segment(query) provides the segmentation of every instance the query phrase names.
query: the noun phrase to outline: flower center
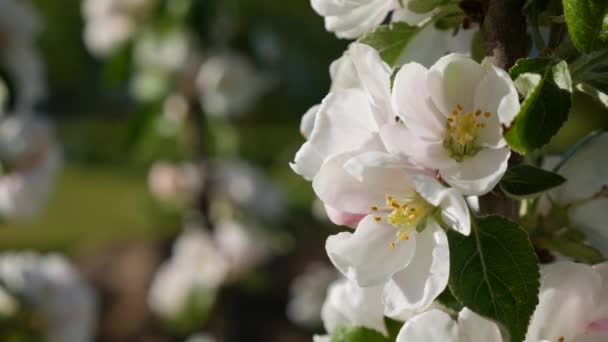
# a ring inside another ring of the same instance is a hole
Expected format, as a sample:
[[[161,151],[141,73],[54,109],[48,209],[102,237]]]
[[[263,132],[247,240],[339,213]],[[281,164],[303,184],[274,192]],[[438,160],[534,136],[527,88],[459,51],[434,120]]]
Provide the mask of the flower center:
[[[486,123],[482,122],[493,115],[489,112],[483,112],[479,109],[474,112],[463,112],[463,107],[458,103],[448,119],[447,125],[448,135],[444,140],[444,146],[450,153],[453,158],[458,161],[462,161],[465,156],[474,156],[481,149],[477,142],[478,131],[486,127]]]
[[[424,229],[423,225],[426,218],[434,207],[417,193],[414,193],[413,195],[397,198],[390,195],[385,195],[386,200],[384,208],[374,205],[370,209],[378,214],[373,218],[378,222],[384,221],[397,229],[395,241],[391,242],[389,246],[394,251],[397,242],[409,240],[409,234],[413,228],[419,231]]]

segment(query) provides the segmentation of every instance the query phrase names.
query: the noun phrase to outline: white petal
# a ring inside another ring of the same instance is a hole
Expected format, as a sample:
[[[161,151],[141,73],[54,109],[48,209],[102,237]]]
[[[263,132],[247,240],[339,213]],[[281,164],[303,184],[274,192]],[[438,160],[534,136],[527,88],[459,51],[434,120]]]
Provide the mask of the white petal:
[[[316,116],[320,106],[319,104],[312,106],[303,116],[301,120],[300,129],[301,134],[306,138],[310,136],[313,130],[315,121],[316,120]]]
[[[589,323],[593,321],[593,309],[600,295],[602,281],[601,277],[591,266],[569,262],[564,262],[549,265],[541,269],[541,286],[538,305],[532,317],[526,337],[526,342],[535,342],[541,340],[557,341],[562,336],[567,342],[574,337],[585,332]]]
[[[381,24],[391,10],[396,7],[397,2],[392,0],[374,0],[369,1],[365,4],[356,6],[353,10],[343,11],[338,16],[325,16],[325,26],[328,31],[335,32],[337,37],[342,38],[351,39],[356,38]]]
[[[550,192],[552,198],[560,204],[567,204],[589,198],[600,191],[604,185],[608,184],[608,158],[606,158],[606,146],[608,146],[608,133],[601,133],[582,147],[560,168],[559,173],[567,179],[567,182],[558,188]]]
[[[400,331],[395,342],[459,342],[458,335],[458,328],[456,322],[452,320],[448,314],[438,310],[430,310],[414,317],[407,321]]]
[[[393,276],[384,288],[385,315],[396,317],[408,312],[421,312],[430,306],[438,295],[445,289],[449,276],[449,251],[447,237],[445,233],[431,218],[425,230],[416,236],[416,254],[407,267]]]
[[[499,327],[491,321],[480,316],[465,307],[459,314],[458,318],[459,338],[459,342],[476,342],[480,341],[489,342],[503,342]]]
[[[447,169],[440,170],[441,175],[445,181],[465,195],[482,195],[492,190],[502,177],[507,169],[510,152],[509,147],[498,149],[485,148],[478,152],[475,156],[466,158],[455,167]]]
[[[396,114],[400,116],[409,128],[418,136],[433,140],[442,140],[446,132],[446,118],[434,105],[426,88],[428,70],[421,65],[416,63],[410,63],[402,66],[395,78],[392,93],[392,99]]]
[[[401,169],[411,167],[404,160],[392,154],[379,151],[370,151],[358,154],[348,160],[343,167],[349,174],[361,182],[362,182],[371,175],[366,174],[378,169],[392,168]]]
[[[463,55],[455,54],[450,54],[438,60],[431,68],[427,80],[427,87],[434,101],[443,114],[447,117],[458,104],[462,106],[465,111],[474,111],[474,91],[479,83],[483,75],[483,70],[480,64],[470,58]]]
[[[377,50],[368,45],[357,43],[352,43],[349,49],[349,52],[358,74],[362,86],[366,91],[370,99],[378,127],[395,119],[391,104],[391,80],[392,70],[382,59]]]
[[[407,4],[402,8],[398,9],[393,12],[392,17],[392,22],[405,22],[410,25],[415,26],[419,24],[424,20],[432,16],[433,12],[421,14],[410,11],[407,7]]]
[[[386,195],[410,194],[414,191],[405,169],[379,166],[367,166],[360,174],[360,180],[352,176],[344,167],[346,163],[358,154],[356,151],[337,155],[329,159],[322,167],[313,181],[313,188],[318,197],[326,204],[338,210],[350,213],[367,213],[371,212],[370,206],[384,204]]]
[[[344,279],[335,282],[329,287],[327,297],[323,305],[321,314],[324,325],[328,333],[333,333],[339,326],[360,326],[369,328],[380,332],[386,335],[387,333],[384,322],[383,307],[381,300],[382,286],[361,288],[355,284]]]
[[[305,142],[300,149],[296,154],[293,163],[290,163],[290,166],[295,173],[305,178],[306,180],[311,181],[318,172],[323,162],[323,157],[315,147],[309,142]]]
[[[330,74],[332,81],[331,90],[334,91],[352,88],[362,88],[360,79],[359,78],[354,64],[349,51],[347,50],[343,56],[331,63],[330,68]]]
[[[415,135],[413,131],[404,125],[400,124],[388,124],[381,127],[380,131],[380,135],[384,144],[389,152],[410,159],[414,162],[424,167],[432,169],[439,169],[453,167],[459,165],[450,157],[441,140],[433,141],[421,138]]]
[[[313,342],[331,342],[331,336],[327,335],[313,335]]]
[[[518,93],[510,76],[505,71],[494,66],[486,59],[483,63],[484,75],[475,90],[474,108],[482,110],[484,112],[488,111],[498,116],[499,122],[508,127],[519,112],[520,108]]]
[[[421,174],[417,174],[412,177],[416,190],[423,198],[436,207],[440,207],[443,220],[452,228],[464,235],[470,235],[471,226],[470,215],[466,201],[463,196],[458,190],[451,188],[447,188],[443,186],[434,178]]]
[[[390,249],[390,244],[396,240],[396,229],[391,225],[381,222],[376,222],[373,215],[369,215],[359,223],[354,233],[343,232],[329,237],[326,242],[326,250],[331,261],[347,278],[355,282],[360,286],[373,286],[385,283],[393,275],[406,267],[414,256],[416,247],[416,239],[414,234],[406,241],[399,241],[394,249]]]

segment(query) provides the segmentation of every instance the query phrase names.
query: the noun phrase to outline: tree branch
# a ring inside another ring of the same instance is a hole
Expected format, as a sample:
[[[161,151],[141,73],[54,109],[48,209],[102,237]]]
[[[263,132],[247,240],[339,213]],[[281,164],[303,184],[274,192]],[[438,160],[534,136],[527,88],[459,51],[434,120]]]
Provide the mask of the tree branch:
[[[523,8],[526,0],[481,0],[483,9],[485,13],[482,20],[481,29],[484,40],[486,54],[490,59],[493,64],[506,70],[512,66],[516,60],[526,55],[528,45],[526,16],[523,13]]]

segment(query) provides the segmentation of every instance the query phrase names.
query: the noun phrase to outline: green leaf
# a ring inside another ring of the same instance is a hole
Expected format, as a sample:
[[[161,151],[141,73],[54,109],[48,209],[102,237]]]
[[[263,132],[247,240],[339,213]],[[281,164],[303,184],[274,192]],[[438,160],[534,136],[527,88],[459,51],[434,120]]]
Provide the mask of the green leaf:
[[[577,84],[575,88],[578,91],[583,93],[589,96],[606,109],[608,109],[608,94],[607,94],[588,84],[584,83]]]
[[[520,111],[511,127],[504,136],[512,149],[522,154],[541,148],[556,134],[567,119],[572,102],[571,98],[572,86],[567,62],[546,58],[526,59],[520,59],[510,71],[511,77],[516,80],[515,85],[525,98]]]
[[[507,170],[500,183],[502,190],[509,195],[519,198],[538,194],[563,184],[566,180],[565,178],[558,174],[528,165],[517,165]]]
[[[563,237],[559,237],[549,240],[540,241],[539,246],[549,250],[558,252],[573,259],[587,263],[592,264],[603,262],[605,259],[600,251],[588,245],[581,241],[576,241],[565,236]]]
[[[421,28],[416,26],[412,26],[403,22],[397,22],[386,25],[383,25],[366,34],[358,40],[360,42],[372,46],[378,51],[385,62],[392,66],[395,66],[406,47],[413,38],[420,30]]]
[[[388,317],[385,317],[384,320],[387,328],[388,334],[388,339],[391,341],[395,341],[400,330],[404,324],[404,322],[399,321],[392,319]]]
[[[415,13],[427,13],[431,11],[441,4],[444,0],[410,0],[407,4],[407,9]]]
[[[331,338],[331,342],[389,342],[390,340],[379,332],[378,331],[363,327],[343,327],[338,329],[334,333]]]
[[[530,319],[538,302],[539,276],[538,260],[526,232],[516,223],[506,218],[494,215],[474,220],[471,235],[466,237],[452,230],[448,231],[450,251],[450,272],[449,287],[456,298],[464,305],[479,314],[500,323],[508,330],[511,342],[520,342],[524,339]]]
[[[437,302],[442,305],[446,308],[452,311],[452,314],[457,315],[463,308],[464,307],[457,299],[452,293],[448,286],[437,298]]]
[[[575,46],[582,52],[587,53],[604,48],[608,48],[608,1],[604,0],[563,0],[564,13],[571,39]]]

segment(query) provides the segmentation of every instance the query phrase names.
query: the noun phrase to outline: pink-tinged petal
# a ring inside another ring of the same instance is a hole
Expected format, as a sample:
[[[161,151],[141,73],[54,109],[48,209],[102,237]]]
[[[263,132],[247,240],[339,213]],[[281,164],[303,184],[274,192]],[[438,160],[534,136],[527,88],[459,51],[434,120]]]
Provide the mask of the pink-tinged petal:
[[[436,207],[440,207],[442,219],[453,229],[464,235],[469,235],[471,228],[471,219],[466,201],[461,193],[457,190],[453,188],[447,188],[442,185],[434,178],[424,175],[418,174],[411,177],[416,189],[416,190],[423,198]]]
[[[434,105],[426,88],[426,83],[428,70],[422,66],[416,63],[408,63],[403,66],[397,74],[393,86],[392,101],[397,115],[403,119],[405,123],[417,136],[432,140],[442,140],[447,133],[446,128],[447,123],[446,118]]]
[[[587,331],[592,332],[604,332],[608,333],[608,319],[600,319],[602,320],[598,320],[591,322],[588,326]]]
[[[472,311],[466,308],[464,308],[459,314],[458,318],[459,342],[475,342],[479,341],[488,342],[502,342],[504,341],[501,335],[499,327],[493,322],[478,315]]]
[[[446,286],[449,278],[449,250],[447,237],[444,231],[431,218],[424,231],[416,235],[416,253],[407,267],[394,275],[385,286],[383,295],[385,306],[385,315],[395,317],[414,312],[421,312],[429,307]]]
[[[372,286],[384,284],[393,275],[408,266],[416,251],[416,237],[413,233],[409,240],[397,242],[394,249],[389,246],[397,239],[396,228],[386,223],[376,221],[374,215],[368,215],[359,224],[353,233],[343,232],[329,237],[326,242],[326,248],[329,258],[337,269],[346,277],[360,286]]]
[[[404,125],[395,123],[382,126],[380,130],[380,135],[384,144],[389,152],[409,159],[413,162],[430,169],[441,169],[458,166],[456,161],[452,159],[445,148],[441,140],[435,141],[430,141],[419,137],[412,132],[412,130]]]
[[[450,54],[439,59],[430,69],[427,79],[427,88],[433,100],[442,113],[447,117],[451,115],[452,110],[458,105],[462,106],[465,111],[474,111],[474,91],[479,83],[483,75],[483,70],[480,64],[465,55],[455,54]]]
[[[326,204],[338,210],[353,213],[368,213],[371,206],[384,204],[386,195],[408,194],[413,192],[407,171],[399,168],[369,167],[360,172],[362,179],[357,179],[344,168],[345,164],[359,153],[349,152],[334,156],[325,162],[313,182],[313,188],[318,197]]]
[[[328,217],[334,224],[347,226],[354,229],[357,225],[367,214],[357,214],[349,213],[337,210],[325,204],[326,213]]]
[[[464,195],[482,195],[492,190],[500,180],[506,171],[510,154],[510,149],[507,147],[499,149],[484,148],[472,157],[467,157],[461,162],[454,167],[440,170],[440,174],[445,181]]]
[[[531,319],[525,342],[536,342],[540,340],[558,341],[561,336],[566,342],[577,336],[585,333],[588,325],[593,320],[594,310],[602,289],[602,278],[591,266],[569,262],[559,262],[541,268],[541,285],[538,305]]]
[[[401,329],[397,337],[396,342],[460,342],[458,336],[458,327],[455,321],[446,313],[442,311],[433,309],[415,316],[407,321]]]
[[[362,86],[368,95],[378,126],[380,126],[394,120],[394,115],[391,104],[391,80],[392,70],[381,58],[377,50],[368,45],[357,43],[352,43],[349,49],[350,54]]]

